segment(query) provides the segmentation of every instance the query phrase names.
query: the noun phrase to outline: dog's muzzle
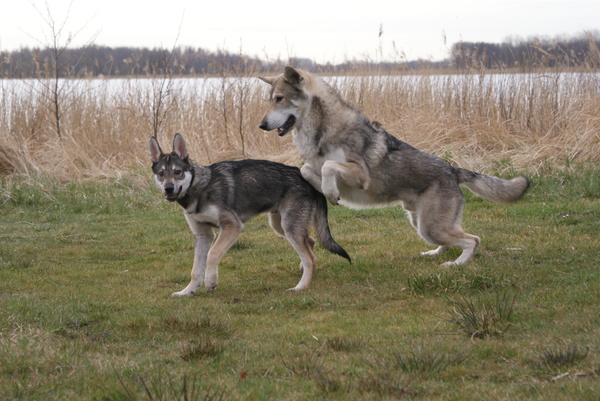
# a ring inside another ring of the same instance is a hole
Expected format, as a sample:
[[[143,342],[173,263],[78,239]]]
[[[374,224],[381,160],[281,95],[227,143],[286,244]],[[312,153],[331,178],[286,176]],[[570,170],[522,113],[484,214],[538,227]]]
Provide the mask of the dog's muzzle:
[[[175,191],[175,186],[172,184],[166,184],[164,187],[164,193],[166,200],[170,201],[172,202],[177,200],[182,188],[180,187],[178,191]]]
[[[283,136],[289,132],[293,127],[296,121],[296,117],[294,115],[290,115],[282,126],[276,128],[279,136]],[[275,128],[270,128],[269,125],[268,121],[266,119],[260,122],[259,128],[264,130],[267,131],[274,129]]]

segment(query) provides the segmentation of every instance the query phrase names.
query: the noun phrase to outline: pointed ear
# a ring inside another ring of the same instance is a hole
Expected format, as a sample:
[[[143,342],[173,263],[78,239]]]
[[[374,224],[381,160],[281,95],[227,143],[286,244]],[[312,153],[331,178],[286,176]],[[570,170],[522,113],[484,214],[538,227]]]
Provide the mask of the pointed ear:
[[[290,66],[286,66],[284,69],[284,80],[289,83],[295,86],[299,86],[304,82],[304,78],[299,71]]]
[[[177,133],[174,138],[173,145],[173,150],[177,155],[179,157],[182,159],[186,159],[189,155],[186,143],[181,135]]]
[[[152,137],[149,144],[149,149],[152,163],[157,163],[160,159],[162,152],[158,143],[158,142],[155,137]]]
[[[274,80],[274,77],[260,77],[259,75],[258,79],[259,79],[266,83],[270,85],[272,85]]]

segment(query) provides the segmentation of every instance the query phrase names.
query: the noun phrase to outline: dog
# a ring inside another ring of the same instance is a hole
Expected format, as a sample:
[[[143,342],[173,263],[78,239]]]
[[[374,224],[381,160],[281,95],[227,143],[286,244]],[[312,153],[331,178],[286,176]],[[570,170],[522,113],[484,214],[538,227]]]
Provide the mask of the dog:
[[[206,166],[195,165],[190,159],[186,143],[180,134],[176,134],[173,141],[173,152],[168,154],[163,153],[156,139],[151,138],[149,148],[155,180],[166,200],[179,203],[183,207],[185,218],[195,238],[195,251],[190,283],[181,291],[175,292],[173,296],[193,295],[204,280],[206,291],[213,291],[218,285],[218,263],[240,234],[246,221],[261,213],[268,213],[270,225],[276,234],[287,239],[300,256],[302,273],[301,281],[291,290],[307,290],[312,279],[316,261],[313,251],[315,242],[309,235],[310,227],[314,226],[316,237],[320,244],[329,251],[350,260],[349,254],[331,237],[327,216],[328,212],[326,198],[304,180],[298,168],[264,160],[225,161]],[[219,229],[219,234],[213,245],[215,227]]]
[[[259,126],[265,131],[277,130],[279,137],[293,131],[293,143],[305,161],[300,173],[334,205],[341,204],[356,209],[401,204],[407,212],[410,222],[425,241],[438,246],[435,250],[421,253],[425,255],[437,255],[454,246],[462,247],[462,253],[456,260],[443,264],[448,266],[465,264],[472,259],[480,243],[480,238],[464,232],[461,226],[464,198],[459,185],[463,185],[476,194],[490,201],[499,202],[513,202],[521,198],[530,185],[525,175],[506,180],[455,167],[435,156],[417,149],[391,135],[377,123],[373,123],[360,111],[345,102],[336,90],[316,75],[287,66],[279,76],[258,78],[271,85],[270,105]]]

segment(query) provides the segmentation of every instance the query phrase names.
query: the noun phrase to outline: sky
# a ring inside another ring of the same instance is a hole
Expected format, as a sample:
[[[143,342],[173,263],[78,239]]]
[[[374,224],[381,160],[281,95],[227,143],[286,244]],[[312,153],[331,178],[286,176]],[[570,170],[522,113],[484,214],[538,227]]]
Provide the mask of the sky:
[[[58,43],[63,43],[71,37],[74,48],[92,42],[97,45],[160,48],[170,49],[174,46],[188,46],[213,51],[223,50],[266,59],[308,58],[320,63],[340,63],[353,60],[398,61],[423,59],[435,61],[447,58],[452,44],[462,41],[499,43],[514,39],[570,37],[600,30],[600,0],[369,0],[321,1],[195,0],[142,1],[136,0],[0,0],[0,51],[47,45],[52,36],[47,22],[48,9],[58,31],[63,26]]]

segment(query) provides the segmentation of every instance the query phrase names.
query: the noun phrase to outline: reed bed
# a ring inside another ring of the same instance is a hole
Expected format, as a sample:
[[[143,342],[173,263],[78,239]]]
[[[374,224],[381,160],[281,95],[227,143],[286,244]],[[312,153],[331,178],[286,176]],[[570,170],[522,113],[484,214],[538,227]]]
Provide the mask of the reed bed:
[[[49,176],[60,181],[138,175],[139,168],[148,166],[147,145],[151,136],[156,135],[164,149],[170,149],[172,136],[179,131],[187,139],[195,162],[206,164],[226,159],[263,158],[298,165],[302,162],[291,142],[291,135],[282,138],[257,128],[267,106],[268,87],[251,74],[202,79],[163,77],[141,79],[63,80],[57,90],[44,81],[0,81],[0,175]],[[600,75],[594,71],[572,73],[555,71],[526,74],[468,74],[434,75],[425,72],[413,75],[382,75],[366,71],[356,74],[325,78],[338,88],[347,101],[363,111],[370,119],[380,121],[389,132],[415,146],[463,167],[481,170],[508,168],[526,169],[534,173],[547,167],[582,162],[600,161]],[[54,100],[60,105],[60,131],[56,123]]]

